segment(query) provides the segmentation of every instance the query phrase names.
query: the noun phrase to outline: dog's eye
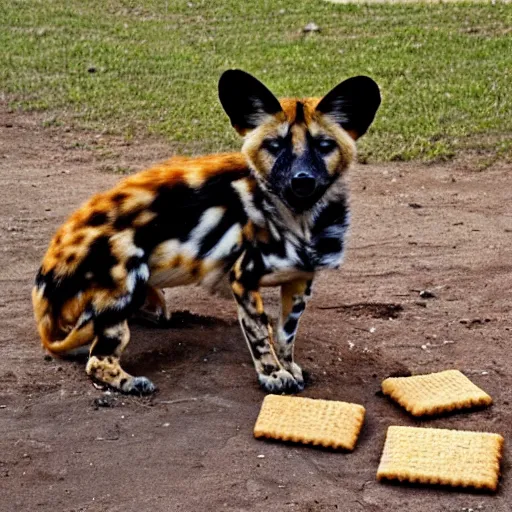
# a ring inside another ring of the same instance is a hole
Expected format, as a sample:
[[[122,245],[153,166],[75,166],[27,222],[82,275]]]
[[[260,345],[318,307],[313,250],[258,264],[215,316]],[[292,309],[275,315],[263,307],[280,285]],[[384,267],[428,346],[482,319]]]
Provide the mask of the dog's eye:
[[[316,149],[320,152],[324,154],[328,154],[334,150],[336,146],[336,142],[334,140],[330,139],[320,138],[322,139],[317,139],[315,142]]]
[[[268,139],[264,141],[263,146],[265,150],[266,150],[273,155],[277,155],[283,148],[283,139],[281,138],[276,138],[274,139]]]

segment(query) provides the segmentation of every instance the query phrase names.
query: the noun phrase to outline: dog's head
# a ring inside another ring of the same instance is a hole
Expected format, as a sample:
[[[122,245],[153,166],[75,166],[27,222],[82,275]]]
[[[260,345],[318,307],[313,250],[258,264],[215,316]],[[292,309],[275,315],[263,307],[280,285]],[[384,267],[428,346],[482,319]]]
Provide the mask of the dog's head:
[[[227,70],[221,77],[219,83],[219,98],[234,127],[245,139],[242,150],[257,177],[266,189],[277,196],[295,213],[301,213],[311,208],[323,195],[355,158],[355,141],[367,131],[380,104],[380,94],[378,86],[371,78],[364,76],[353,77],[342,82],[321,99],[315,98],[278,100],[265,85],[249,74],[240,70]]]

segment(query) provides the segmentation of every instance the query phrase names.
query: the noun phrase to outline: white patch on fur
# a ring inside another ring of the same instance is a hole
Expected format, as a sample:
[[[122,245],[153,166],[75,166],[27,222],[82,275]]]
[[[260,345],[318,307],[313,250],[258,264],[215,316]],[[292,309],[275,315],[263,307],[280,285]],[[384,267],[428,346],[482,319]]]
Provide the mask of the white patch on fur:
[[[285,245],[285,250],[286,256],[283,258],[274,254],[263,255],[263,260],[265,265],[269,270],[273,270],[292,269],[300,266],[301,262],[294,244],[286,240]]]
[[[282,123],[278,126],[277,131],[279,136],[285,138],[288,134],[289,129],[289,125],[287,122],[283,122],[285,123]]]
[[[249,184],[247,180],[237,180],[232,183],[232,187],[236,190],[244,206],[244,208],[248,216],[256,225],[261,226],[265,225],[266,220],[262,212],[254,206],[253,199],[253,195],[249,188]]]
[[[278,241],[281,240],[281,236],[279,232],[273,222],[269,221],[268,224],[268,228],[272,237],[276,240]]]
[[[182,246],[181,251],[182,254],[191,259],[196,257],[199,250],[199,245],[202,239],[210,233],[218,224],[221,220],[226,210],[224,207],[217,206],[219,207],[212,207],[208,209],[202,214],[198,224],[190,233],[187,242]]]
[[[133,243],[133,239],[134,233],[132,229],[127,229],[117,233],[110,238],[110,244],[116,254],[122,255],[127,259],[132,256],[139,257],[144,257],[144,251]]]
[[[335,225],[329,226],[323,230],[321,234],[321,238],[334,238],[339,240],[343,240],[345,232],[346,232],[346,226],[337,224]]]
[[[241,228],[239,224],[234,224],[228,229],[214,247],[207,255],[207,260],[222,260],[232,253],[235,248],[239,246],[240,242],[241,234]]]
[[[336,269],[340,266],[343,260],[344,256],[344,251],[338,253],[333,253],[322,256],[319,263],[318,268],[321,269],[321,268]]]
[[[150,274],[148,266],[144,263],[139,266],[138,268],[134,269],[128,274],[126,283],[127,289],[131,294],[134,289],[136,284],[139,280],[147,282]]]
[[[131,293],[129,294],[124,295],[116,301],[115,305],[116,309],[121,310],[128,306],[131,301],[132,297]]]
[[[113,338],[120,337],[124,332],[124,324],[121,328],[119,325],[115,325],[104,330],[103,333],[106,337]]]

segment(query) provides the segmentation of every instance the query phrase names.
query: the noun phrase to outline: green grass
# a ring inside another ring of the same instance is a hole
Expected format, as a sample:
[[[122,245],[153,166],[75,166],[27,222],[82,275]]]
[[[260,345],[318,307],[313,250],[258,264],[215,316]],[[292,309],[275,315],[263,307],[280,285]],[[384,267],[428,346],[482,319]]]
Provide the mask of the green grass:
[[[499,4],[334,5],[320,0],[144,0],[3,0],[0,6],[0,89],[16,109],[48,111],[52,123],[120,133],[130,137],[146,133],[163,134],[185,152],[221,151],[241,146],[217,100],[217,80],[223,70],[235,67],[245,69],[263,80],[277,95],[322,95],[344,78],[358,74],[369,74],[382,86],[383,104],[371,132],[360,144],[363,159],[374,161],[446,159],[470,149],[511,159],[512,149],[512,5]],[[304,35],[301,29],[312,20],[321,27],[321,32]]]

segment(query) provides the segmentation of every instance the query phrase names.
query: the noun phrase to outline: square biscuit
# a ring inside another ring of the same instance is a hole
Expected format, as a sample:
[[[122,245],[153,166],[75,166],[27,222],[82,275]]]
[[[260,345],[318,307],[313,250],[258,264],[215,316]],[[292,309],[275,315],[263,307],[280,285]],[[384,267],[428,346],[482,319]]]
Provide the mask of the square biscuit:
[[[389,426],[384,447],[377,473],[377,480],[395,480],[426,484],[439,484],[460,487],[470,487],[495,491],[497,489],[504,439],[499,434],[442,429]]]
[[[266,438],[310,444],[326,447],[353,450],[355,446],[364,421],[365,409],[362,405],[336,401],[274,395],[267,395],[264,400],[254,428],[254,437],[259,438]]]
[[[492,398],[486,393],[474,384],[458,370],[448,370],[437,373],[407,377],[387,378],[382,383],[382,390],[384,394],[388,395],[402,406],[410,413],[415,416],[432,415],[468,408],[492,404]]]

